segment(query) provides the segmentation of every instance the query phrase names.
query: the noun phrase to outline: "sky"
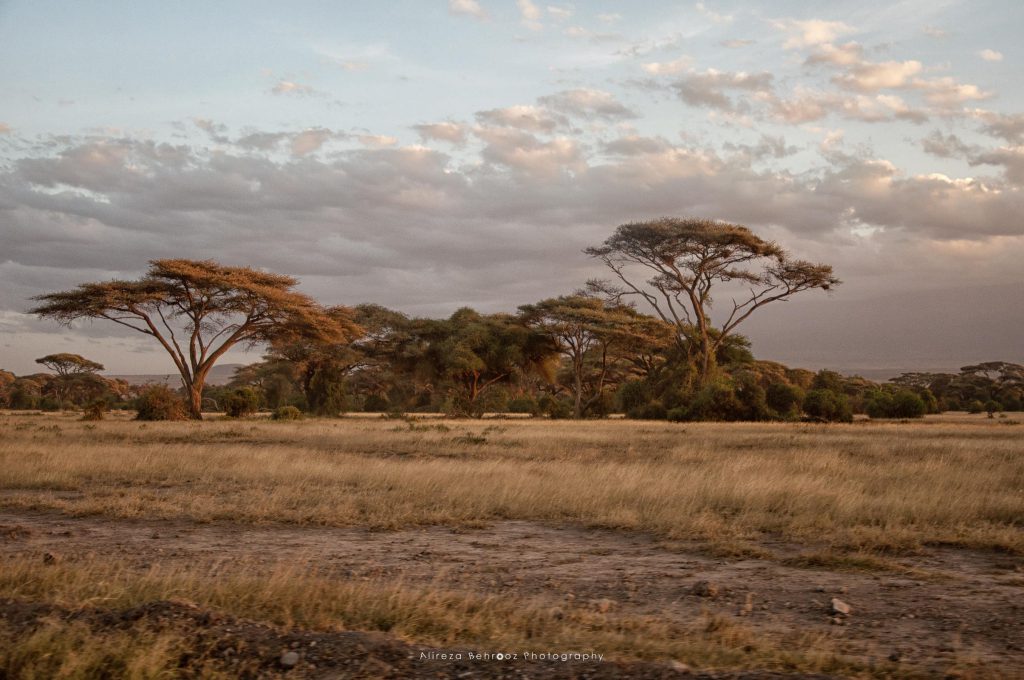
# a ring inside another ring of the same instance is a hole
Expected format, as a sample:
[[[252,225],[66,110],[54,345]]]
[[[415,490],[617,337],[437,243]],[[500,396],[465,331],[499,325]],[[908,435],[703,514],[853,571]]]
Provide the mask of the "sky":
[[[603,242],[621,223],[664,216],[712,218],[743,224],[801,258],[832,264],[844,283],[832,293],[806,293],[762,310],[743,325],[758,357],[811,368],[947,370],[982,360],[1024,361],[1024,47],[1016,35],[1024,22],[1024,2],[943,0],[718,2],[475,0],[208,2],[0,0],[0,369],[35,373],[34,357],[65,350],[102,362],[111,373],[169,373],[173,364],[147,338],[103,321],[64,327],[26,315],[33,296],[89,281],[137,277],[154,258],[181,257],[258,267],[299,277],[302,290],[327,304],[379,303],[416,316],[444,316],[465,304],[492,313],[572,291],[604,272],[582,249]],[[258,355],[235,352],[224,361],[253,361]]]

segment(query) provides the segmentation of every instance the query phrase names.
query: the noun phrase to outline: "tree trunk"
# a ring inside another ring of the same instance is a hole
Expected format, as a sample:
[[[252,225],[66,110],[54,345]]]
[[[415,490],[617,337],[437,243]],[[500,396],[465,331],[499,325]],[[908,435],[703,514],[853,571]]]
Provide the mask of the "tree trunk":
[[[582,392],[582,386],[583,358],[581,353],[576,352],[573,358],[574,370],[574,389],[575,393],[574,414],[574,419],[581,419],[583,415]]]
[[[202,420],[202,384],[198,385],[192,385],[189,389],[189,415],[192,420]]]

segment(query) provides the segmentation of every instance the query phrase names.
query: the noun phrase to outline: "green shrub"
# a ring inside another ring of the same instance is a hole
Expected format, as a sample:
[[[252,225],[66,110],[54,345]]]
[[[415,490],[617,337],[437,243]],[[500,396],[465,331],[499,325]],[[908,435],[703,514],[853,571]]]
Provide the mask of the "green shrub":
[[[224,399],[224,408],[227,415],[234,418],[242,417],[254,413],[258,410],[261,399],[260,395],[255,389],[248,387],[244,387],[235,390],[229,394]]]
[[[543,395],[537,403],[542,413],[548,416],[552,419],[561,419],[570,418],[573,413],[573,406],[567,402],[554,397],[550,395]]]
[[[901,418],[919,418],[924,416],[927,411],[927,407],[924,400],[916,393],[910,390],[901,390],[895,394],[892,400],[892,417]]]
[[[968,403],[966,409],[968,413],[973,414],[979,414],[983,412],[985,408],[985,406],[981,401],[976,399]]]
[[[302,419],[303,415],[302,412],[295,406],[288,405],[277,408],[272,414],[272,420],[291,421]]]
[[[806,394],[803,406],[804,412],[813,419],[828,422],[852,422],[853,418],[852,410],[846,395],[838,393],[828,389],[813,389]]]
[[[689,407],[688,416],[689,420],[723,421],[743,420],[744,406],[737,396],[732,386],[724,382],[716,382],[705,386],[698,391]]]
[[[537,401],[531,397],[525,396],[513,398],[509,400],[507,406],[507,411],[510,413],[524,414],[539,415],[541,411]]]
[[[766,404],[781,416],[789,416],[797,414],[801,411],[805,396],[804,392],[800,387],[786,383],[771,383],[765,391]]]
[[[188,411],[183,399],[166,385],[152,385],[140,394],[134,403],[137,411],[136,420],[149,421],[186,420]]]
[[[984,409],[990,418],[994,417],[994,413],[1003,411],[1003,406],[999,402],[990,399],[984,404]]]

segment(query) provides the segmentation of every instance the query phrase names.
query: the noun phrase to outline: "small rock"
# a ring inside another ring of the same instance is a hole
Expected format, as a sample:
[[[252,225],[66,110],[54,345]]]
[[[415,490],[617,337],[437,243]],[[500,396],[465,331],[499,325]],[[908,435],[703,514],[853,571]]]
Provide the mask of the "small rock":
[[[833,616],[835,617],[831,617],[830,621],[832,625],[844,625],[844,621],[841,617],[837,616]]]
[[[604,598],[603,599],[593,600],[592,603],[595,609],[600,613],[607,613],[614,607],[615,603],[612,599]]]
[[[670,665],[672,669],[681,673],[688,674],[692,671],[689,666],[683,663],[676,660],[673,660]]]
[[[50,552],[46,552],[43,556],[43,563],[49,565],[56,564],[58,561],[58,556]]]
[[[892,662],[897,663],[901,661],[902,655],[898,650],[893,652],[888,656],[888,660]]]
[[[704,580],[698,582],[691,588],[691,592],[695,595],[702,597],[715,598],[719,593],[719,587],[716,583]]]
[[[832,613],[840,615],[847,616],[852,612],[850,605],[837,598],[832,598],[831,603],[831,609]]]
[[[819,585],[814,588],[815,593],[816,592],[821,593],[827,592],[825,586]]]
[[[564,617],[564,612],[560,607],[555,607],[551,609],[550,613],[553,618],[557,620],[562,620]]]
[[[289,668],[296,666],[299,660],[299,654],[293,651],[288,651],[281,655],[279,662],[282,667]]]

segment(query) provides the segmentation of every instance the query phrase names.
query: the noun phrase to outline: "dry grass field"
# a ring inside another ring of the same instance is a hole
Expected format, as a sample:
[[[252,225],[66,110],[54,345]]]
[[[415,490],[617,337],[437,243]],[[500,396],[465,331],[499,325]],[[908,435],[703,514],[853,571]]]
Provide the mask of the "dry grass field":
[[[742,677],[765,677],[768,672],[818,677],[1024,677],[1024,417],[938,416],[918,422],[858,422],[851,425],[665,423],[618,421],[332,419],[281,423],[262,419],[142,424],[120,416],[91,424],[75,416],[5,413],[0,425],[0,677],[584,677]],[[601,653],[601,660],[523,659],[523,654],[573,651]],[[519,653],[513,661],[467,658],[471,651]],[[848,616],[830,612],[833,597],[851,605]],[[462,659],[425,658],[443,652]]]

